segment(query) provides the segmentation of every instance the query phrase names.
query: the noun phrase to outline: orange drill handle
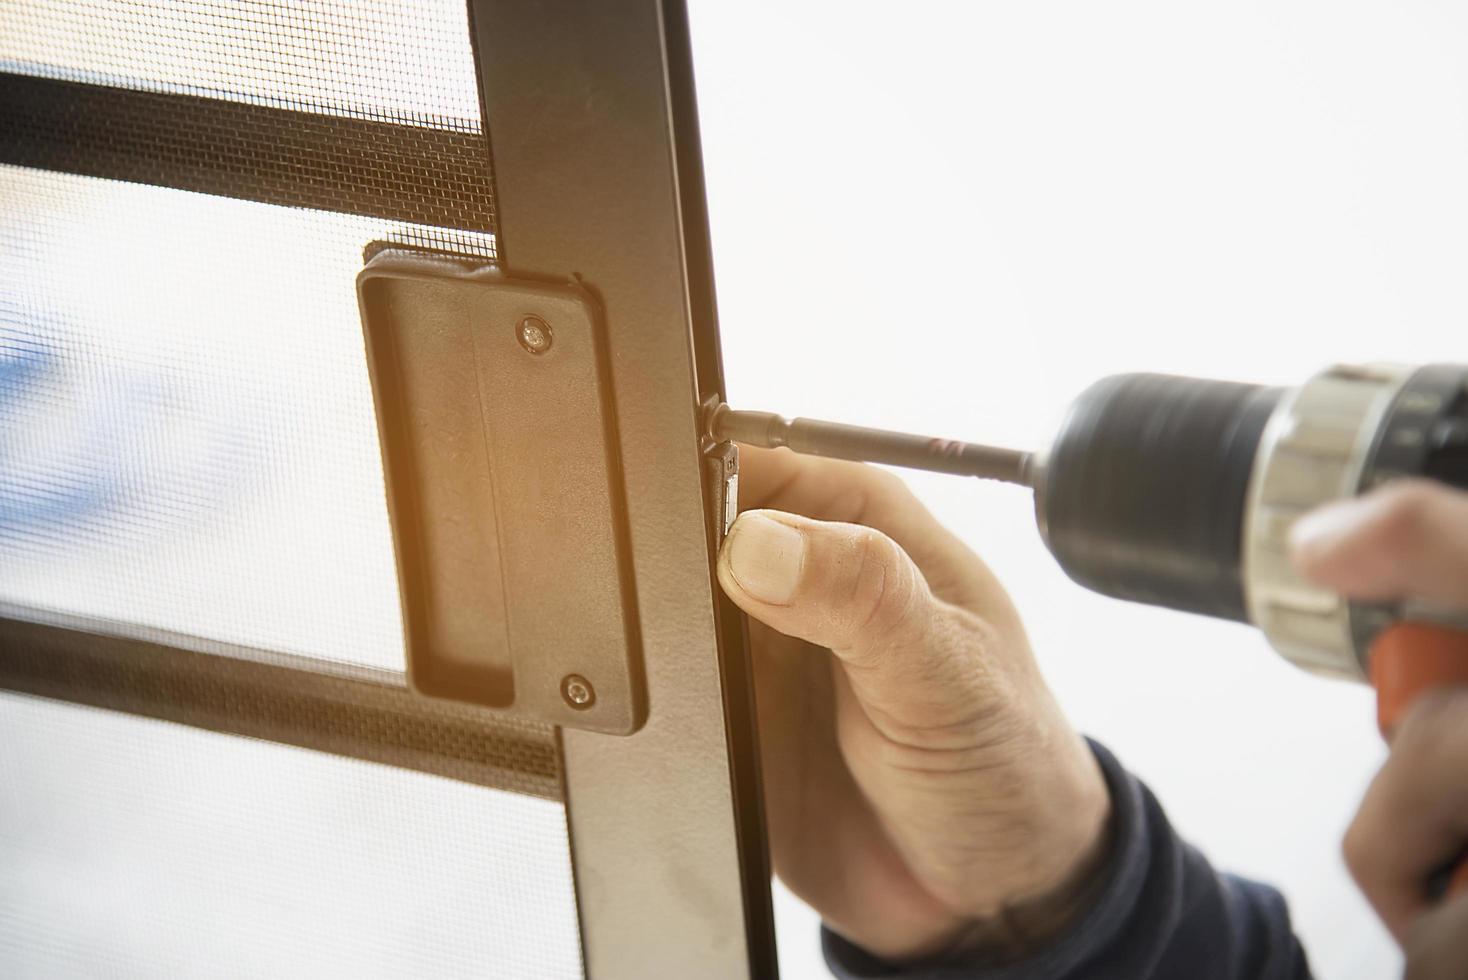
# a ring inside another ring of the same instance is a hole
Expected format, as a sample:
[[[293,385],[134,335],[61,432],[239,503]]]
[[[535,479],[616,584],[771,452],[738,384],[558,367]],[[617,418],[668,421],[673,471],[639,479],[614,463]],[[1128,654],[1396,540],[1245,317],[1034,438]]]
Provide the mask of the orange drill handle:
[[[1378,723],[1383,736],[1390,740],[1392,732],[1417,696],[1433,688],[1449,686],[1468,686],[1468,632],[1416,623],[1397,623],[1381,633],[1371,647],[1370,658],[1371,681],[1377,692]],[[1449,896],[1463,893],[1468,887],[1468,859],[1464,859],[1453,869],[1445,892]]]

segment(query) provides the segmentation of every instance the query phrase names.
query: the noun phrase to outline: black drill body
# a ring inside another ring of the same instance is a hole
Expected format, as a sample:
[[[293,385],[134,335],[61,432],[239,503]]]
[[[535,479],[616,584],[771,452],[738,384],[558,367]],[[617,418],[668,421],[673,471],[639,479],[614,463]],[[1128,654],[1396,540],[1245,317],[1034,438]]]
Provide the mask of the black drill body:
[[[1088,389],[1074,402],[1036,477],[1036,514],[1046,543],[1068,575],[1080,584],[1109,596],[1240,621],[1247,621],[1241,566],[1242,535],[1247,491],[1262,433],[1285,390],[1254,385],[1147,374],[1109,376]]]
[[[1077,397],[1047,452],[1031,453],[826,422],[713,406],[707,419],[711,437],[770,448],[786,446],[798,452],[960,474],[1033,486],[1037,521],[1046,544],[1071,579],[1108,596],[1238,621],[1248,621],[1243,552],[1250,488],[1266,429],[1292,389],[1137,372],[1104,378]],[[1374,439],[1362,447],[1356,493],[1388,478],[1424,475],[1468,489],[1468,366],[1432,365],[1413,370],[1377,426]],[[1364,644],[1374,626],[1367,616],[1356,627]]]

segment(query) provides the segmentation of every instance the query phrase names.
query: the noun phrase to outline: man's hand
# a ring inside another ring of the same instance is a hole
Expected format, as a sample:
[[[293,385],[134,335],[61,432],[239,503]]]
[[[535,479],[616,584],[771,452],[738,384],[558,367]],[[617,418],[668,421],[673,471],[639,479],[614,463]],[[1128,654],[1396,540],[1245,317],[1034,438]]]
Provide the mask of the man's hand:
[[[1468,896],[1458,896],[1436,905],[1425,887],[1430,877],[1458,857],[1468,842],[1468,690],[1458,689],[1424,694],[1410,709],[1394,735],[1391,755],[1372,783],[1344,842],[1347,862],[1366,895],[1408,954],[1407,980],[1463,980],[1468,977]]]
[[[1348,866],[1386,925],[1409,952],[1409,978],[1468,977],[1468,906],[1462,898],[1434,909],[1424,886],[1431,874],[1462,853],[1468,842],[1468,690],[1460,688],[1424,694],[1409,710],[1393,734],[1391,755],[1369,788],[1343,845]],[[1299,521],[1293,535],[1294,558],[1302,573],[1353,598],[1375,601],[1413,598],[1468,609],[1468,495],[1426,480],[1395,484],[1358,499],[1333,504]]]
[[[975,555],[934,520],[896,477],[868,466],[741,448],[741,514],[720,554],[717,574],[728,595],[751,616],[766,795],[774,865],[781,878],[836,930],[876,955],[898,960],[941,952],[973,934],[975,925],[1024,908],[1038,928],[1060,925],[1055,914],[1094,872],[1103,852],[1110,798],[1093,754],[1064,718],[1039,673],[1017,615],[995,577]]]

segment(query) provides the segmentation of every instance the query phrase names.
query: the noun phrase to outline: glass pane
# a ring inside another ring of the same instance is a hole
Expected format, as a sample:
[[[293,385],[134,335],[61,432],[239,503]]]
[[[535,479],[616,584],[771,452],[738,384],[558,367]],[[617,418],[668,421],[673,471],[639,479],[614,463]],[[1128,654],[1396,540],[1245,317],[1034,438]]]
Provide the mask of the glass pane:
[[[53,977],[408,977],[491,976],[549,980],[581,976],[578,927],[563,805],[329,755],[9,694],[0,696],[0,975]]]
[[[492,254],[491,237],[10,167],[0,169],[0,432],[0,612],[211,649],[220,643],[401,670],[403,661],[399,605],[372,401],[354,290],[365,244],[387,238]]]

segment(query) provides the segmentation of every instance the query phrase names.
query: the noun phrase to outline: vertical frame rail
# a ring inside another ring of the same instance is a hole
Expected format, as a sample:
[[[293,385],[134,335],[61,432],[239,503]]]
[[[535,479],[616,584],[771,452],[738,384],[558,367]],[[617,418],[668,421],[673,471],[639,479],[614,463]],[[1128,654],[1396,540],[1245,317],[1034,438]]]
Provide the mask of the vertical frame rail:
[[[742,622],[714,583],[698,418],[699,402],[723,392],[686,13],[680,0],[585,3],[568,0],[470,0],[485,123],[492,147],[501,256],[515,274],[575,275],[599,297],[606,317],[627,498],[632,556],[646,661],[649,715],[643,730],[626,738],[563,730],[564,778],[587,971],[592,978],[775,976],[776,965],[749,662]]]

